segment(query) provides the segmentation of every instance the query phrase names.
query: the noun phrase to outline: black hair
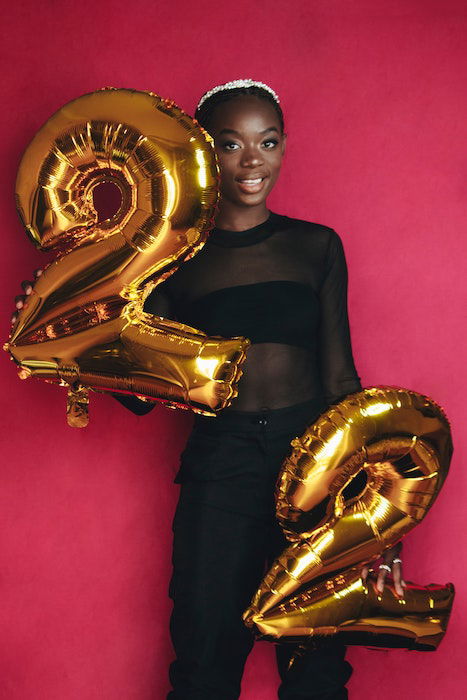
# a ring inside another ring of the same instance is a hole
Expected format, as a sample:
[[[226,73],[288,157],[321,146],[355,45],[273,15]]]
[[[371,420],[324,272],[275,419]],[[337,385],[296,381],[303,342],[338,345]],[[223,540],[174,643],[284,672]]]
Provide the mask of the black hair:
[[[218,91],[204,101],[202,105],[196,111],[194,116],[201,126],[209,132],[209,127],[215,110],[218,105],[243,95],[252,95],[266,101],[273,106],[279,120],[282,133],[284,132],[284,118],[282,110],[279,104],[267,90],[258,86],[252,86],[248,87],[240,87]]]

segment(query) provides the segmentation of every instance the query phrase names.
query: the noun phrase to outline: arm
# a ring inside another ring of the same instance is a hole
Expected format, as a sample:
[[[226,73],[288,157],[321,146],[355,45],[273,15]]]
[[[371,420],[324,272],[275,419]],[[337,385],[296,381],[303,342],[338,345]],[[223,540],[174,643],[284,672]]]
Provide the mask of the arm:
[[[155,407],[156,403],[152,401],[144,401],[136,396],[128,394],[112,393],[111,392],[111,396],[121,403],[125,407],[137,415],[145,415],[151,411]]]
[[[320,304],[321,312],[319,346],[319,358],[324,398],[329,404],[336,403],[347,395],[362,390],[361,383],[355,367],[352,351],[347,306],[347,293],[348,277],[346,261],[343,246],[340,238],[335,231],[331,231],[326,254],[324,278],[320,290]]]
[[[168,289],[168,279],[166,281],[156,287],[149,295],[146,299],[144,304],[143,311],[151,314],[160,316],[171,319],[175,319],[175,313],[173,309],[173,304],[169,296]]]
[[[165,282],[156,287],[146,299],[143,309],[145,312],[160,316],[167,318],[174,318],[171,301],[167,293],[167,288]],[[151,401],[144,401],[138,398],[137,396],[117,393],[110,394],[125,407],[137,415],[146,415],[155,407],[157,402]],[[165,288],[161,292],[161,287]]]
[[[329,403],[336,403],[347,395],[362,390],[361,383],[354,364],[352,352],[347,307],[347,287],[348,277],[345,256],[341,240],[333,231],[327,252],[326,275],[321,288],[321,317],[320,358],[323,386],[326,398]],[[383,567],[378,569],[377,588],[381,593],[384,587],[388,569],[392,570],[394,585],[397,594],[402,597],[404,593],[405,583],[402,577],[401,555],[403,543],[399,543],[382,554]],[[362,579],[366,580],[370,566],[364,566],[362,572]]]

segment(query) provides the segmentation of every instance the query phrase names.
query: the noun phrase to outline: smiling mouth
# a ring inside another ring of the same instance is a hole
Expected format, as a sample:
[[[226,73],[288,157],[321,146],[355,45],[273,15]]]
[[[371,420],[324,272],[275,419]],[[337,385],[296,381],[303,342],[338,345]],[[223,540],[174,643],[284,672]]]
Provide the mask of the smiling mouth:
[[[261,183],[265,178],[264,177],[261,177],[257,178],[253,178],[255,179],[250,178],[246,179],[237,179],[237,182],[248,185],[256,185]]]
[[[248,194],[256,194],[262,191],[265,185],[264,184],[267,176],[262,177],[252,178],[236,178],[236,182],[238,187],[243,193]]]

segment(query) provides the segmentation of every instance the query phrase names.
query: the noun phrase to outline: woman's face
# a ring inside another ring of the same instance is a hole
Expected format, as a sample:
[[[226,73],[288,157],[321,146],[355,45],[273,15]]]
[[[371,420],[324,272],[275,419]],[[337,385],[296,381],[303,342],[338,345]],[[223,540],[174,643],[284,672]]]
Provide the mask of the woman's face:
[[[244,95],[228,101],[217,106],[211,119],[209,131],[214,140],[220,168],[220,190],[222,198],[239,207],[257,206],[263,203],[273,187],[278,177],[285,148],[286,136],[281,131],[279,119],[273,107],[266,101],[254,96]]]

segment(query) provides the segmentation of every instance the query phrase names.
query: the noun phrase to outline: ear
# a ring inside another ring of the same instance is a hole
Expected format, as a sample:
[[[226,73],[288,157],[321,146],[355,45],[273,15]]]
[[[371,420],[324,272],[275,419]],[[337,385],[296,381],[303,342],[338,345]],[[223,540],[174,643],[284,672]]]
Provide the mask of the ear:
[[[284,155],[286,149],[287,135],[285,132],[282,137],[282,155]]]

